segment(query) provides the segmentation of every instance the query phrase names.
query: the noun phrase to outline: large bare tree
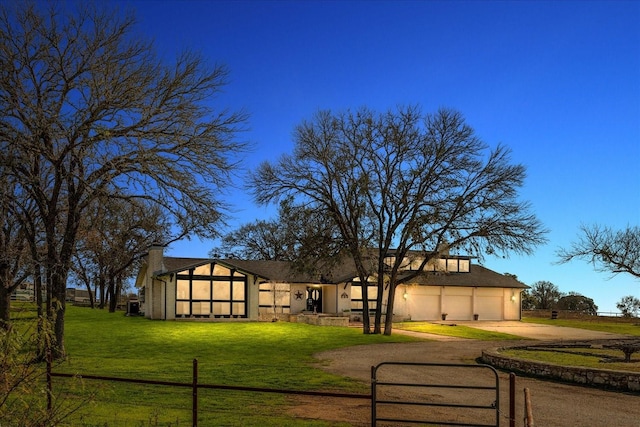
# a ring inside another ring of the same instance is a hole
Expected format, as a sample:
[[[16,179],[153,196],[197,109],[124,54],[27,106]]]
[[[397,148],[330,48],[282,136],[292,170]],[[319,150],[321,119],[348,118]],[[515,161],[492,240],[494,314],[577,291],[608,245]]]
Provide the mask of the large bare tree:
[[[178,234],[215,235],[215,224],[222,218],[219,188],[231,180],[230,174],[244,145],[236,141],[236,133],[246,120],[244,114],[225,111],[212,111],[210,102],[225,83],[228,72],[226,67],[208,64],[200,55],[188,51],[180,55],[174,63],[168,65],[156,55],[152,44],[134,32],[134,18],[130,15],[107,11],[90,2],[70,3],[43,3],[17,2],[0,5],[0,159],[3,173],[9,174],[18,185],[11,204],[21,206],[21,197],[33,201],[46,251],[42,261],[47,284],[51,289],[55,320],[56,356],[64,356],[65,289],[82,217],[96,198],[141,198],[162,207],[173,220]],[[23,220],[26,213],[16,209],[15,215]]]
[[[563,295],[558,286],[548,281],[538,281],[531,285],[531,287],[528,291],[535,303],[533,308],[538,309],[550,309],[555,308],[559,300]]]
[[[80,227],[78,245],[73,261],[72,274],[76,281],[84,284],[89,293],[91,306],[94,307],[94,297],[100,297],[100,309],[107,304],[110,312],[116,311],[123,283],[134,275],[141,259],[147,253],[149,246],[155,243],[169,243],[171,238],[171,224],[160,207],[144,200],[109,199],[96,201],[84,217]]]
[[[597,225],[581,225],[578,239],[572,243],[570,248],[557,250],[558,263],[566,263],[578,258],[591,263],[596,271],[608,273],[615,276],[620,273],[627,273],[640,279],[640,226],[629,226],[620,230],[595,224]]]
[[[525,177],[525,166],[509,163],[509,150],[501,145],[490,151],[458,112],[444,109],[424,116],[418,107],[412,106],[377,114],[367,109],[337,113],[322,111],[295,129],[295,151],[274,163],[264,162],[250,178],[257,203],[268,203],[288,195],[296,196],[301,202],[321,207],[338,227],[343,241],[355,263],[361,283],[377,279],[377,308],[373,332],[380,333],[384,294],[387,300],[384,333],[391,334],[393,306],[398,274],[407,255],[415,251],[421,252],[425,263],[438,256],[443,245],[480,256],[484,254],[530,253],[534,246],[545,241],[545,231],[527,203],[518,200],[518,191]],[[369,333],[367,292],[363,292],[364,332]],[[393,248],[395,262],[385,265],[385,258]]]
[[[321,266],[326,267],[338,261],[340,257],[342,241],[339,237],[339,232],[332,221],[327,221],[327,216],[324,211],[313,210],[308,207],[295,205],[290,197],[280,202],[277,218],[266,220],[259,220],[241,225],[239,228],[223,236],[220,245],[213,248],[210,254],[214,257],[224,256],[246,259],[261,260],[291,261],[298,270],[315,270]]]

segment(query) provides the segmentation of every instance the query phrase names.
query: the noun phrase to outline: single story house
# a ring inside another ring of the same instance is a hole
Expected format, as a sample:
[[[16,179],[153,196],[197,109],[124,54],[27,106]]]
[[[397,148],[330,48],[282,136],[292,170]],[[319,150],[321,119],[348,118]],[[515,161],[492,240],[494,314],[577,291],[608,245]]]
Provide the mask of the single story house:
[[[181,319],[229,319],[266,320],[295,318],[299,315],[342,316],[357,320],[363,310],[363,289],[353,266],[348,263],[334,269],[330,274],[313,276],[296,270],[288,262],[227,259],[164,257],[162,245],[151,247],[136,280],[140,298],[140,309],[147,318],[168,320]],[[445,254],[431,261],[420,272],[415,271],[421,260],[419,256],[406,260],[404,268],[400,275],[395,297],[394,318],[398,320],[439,320],[446,314],[446,320],[519,320],[521,316],[521,292],[528,287],[513,278],[472,263],[472,257]],[[370,311],[376,311],[377,286],[369,282],[368,291]]]

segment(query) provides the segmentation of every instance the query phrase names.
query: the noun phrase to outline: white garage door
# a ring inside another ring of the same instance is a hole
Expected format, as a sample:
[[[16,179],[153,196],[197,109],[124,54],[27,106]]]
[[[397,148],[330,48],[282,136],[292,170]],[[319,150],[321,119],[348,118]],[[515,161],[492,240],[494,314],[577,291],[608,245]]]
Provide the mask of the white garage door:
[[[398,288],[398,292],[396,296],[395,312],[414,320],[435,320],[440,319],[441,314],[440,305],[440,287],[414,286],[410,286],[405,288]]]
[[[479,316],[479,320],[502,320],[503,316],[502,312],[504,293],[502,289],[488,288],[477,289],[476,300],[476,306],[475,311]]]
[[[445,294],[443,300],[443,311],[448,313],[447,320],[470,320],[473,318],[472,303],[472,295],[451,295]]]

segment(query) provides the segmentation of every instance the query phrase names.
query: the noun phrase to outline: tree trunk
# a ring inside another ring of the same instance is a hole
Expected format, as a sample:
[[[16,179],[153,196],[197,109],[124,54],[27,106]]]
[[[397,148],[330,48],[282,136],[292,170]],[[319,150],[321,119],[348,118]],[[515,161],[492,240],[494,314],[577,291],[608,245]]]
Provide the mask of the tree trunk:
[[[10,310],[11,306],[11,294],[18,288],[18,284],[13,282],[14,278],[10,271],[9,266],[0,268],[0,327],[8,328],[11,318],[11,314]]]
[[[380,334],[382,331],[381,324],[383,305],[382,303],[384,294],[384,277],[382,272],[381,274],[381,269],[379,269],[378,274],[377,290],[376,307],[375,319],[374,328],[374,334]]]
[[[55,341],[52,350],[52,354],[55,360],[65,359],[66,353],[64,343],[64,325],[66,305],[66,280],[64,280],[58,275],[51,275],[48,281],[52,289],[51,293],[52,297],[51,301],[49,304],[49,317],[54,325],[54,331]]]
[[[43,309],[44,303],[42,296],[42,280],[40,264],[36,261],[34,268],[34,286],[35,300],[37,308],[37,314],[39,318],[43,317],[45,310]]]
[[[107,300],[107,296],[105,282],[104,274],[101,273],[100,277],[98,280],[100,288],[100,302],[99,307],[100,309],[104,309]]]
[[[70,263],[73,252],[73,248],[68,245],[65,241],[60,249],[59,255],[56,251],[54,241],[48,242],[47,264],[46,267],[47,285],[51,296],[48,303],[48,313],[49,319],[54,323],[54,334],[55,338],[52,350],[53,359],[59,360],[65,358],[66,354],[64,343],[64,327],[66,304],[66,294],[67,276],[70,269]]]
[[[393,313],[393,309],[395,301],[395,291],[396,287],[395,283],[395,279],[389,283],[389,292],[387,302],[386,314],[384,331],[384,335],[391,335],[392,333]]]
[[[10,299],[11,293],[6,286],[0,286],[0,327],[7,329],[9,328],[10,316],[10,308],[11,304]]]
[[[109,312],[112,313],[116,311],[118,300],[116,294],[116,287],[115,278],[112,274],[109,278],[109,285],[107,291],[108,296],[109,294]]]
[[[122,273],[119,273],[117,277],[116,278],[116,284],[113,295],[113,298],[115,301],[113,313],[114,312],[118,309],[118,304],[120,304],[120,298],[122,295]]]
[[[91,309],[95,308],[94,304],[94,296],[92,292],[90,280],[85,280],[85,285],[89,295],[90,305]]]
[[[98,284],[98,280],[96,276],[94,276],[94,292],[93,294],[96,299],[98,298],[99,292],[98,294],[99,289]]]
[[[368,297],[368,280],[363,281],[361,277],[361,283],[363,306],[362,314],[363,330],[363,334],[371,334],[370,323],[369,300]]]

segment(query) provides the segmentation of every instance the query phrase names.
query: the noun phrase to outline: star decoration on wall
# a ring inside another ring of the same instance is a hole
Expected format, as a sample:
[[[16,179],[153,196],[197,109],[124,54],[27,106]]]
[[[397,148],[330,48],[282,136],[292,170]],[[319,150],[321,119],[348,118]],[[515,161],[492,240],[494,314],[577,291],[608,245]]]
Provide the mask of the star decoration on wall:
[[[295,296],[296,300],[301,300],[303,296],[302,292],[298,290],[297,292],[296,290]]]

